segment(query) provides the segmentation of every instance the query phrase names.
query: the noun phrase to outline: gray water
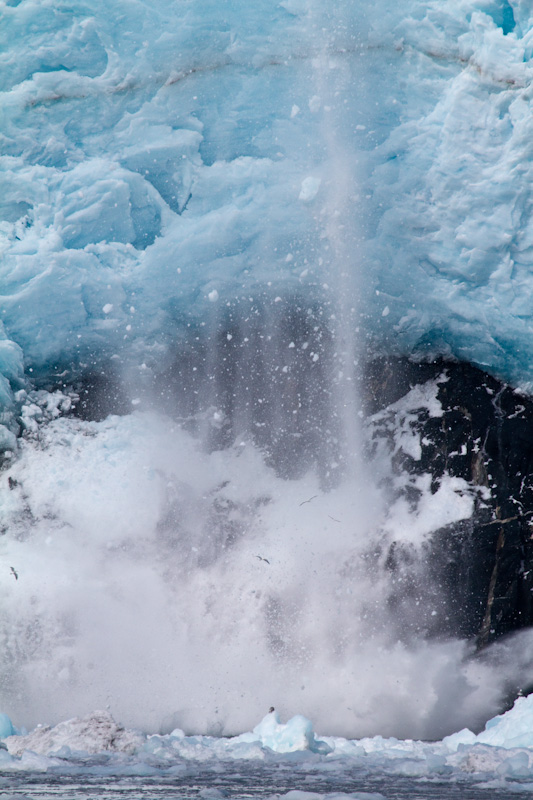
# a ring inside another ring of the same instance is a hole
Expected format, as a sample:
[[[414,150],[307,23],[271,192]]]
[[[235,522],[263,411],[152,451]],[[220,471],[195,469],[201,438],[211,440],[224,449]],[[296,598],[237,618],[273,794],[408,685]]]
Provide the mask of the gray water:
[[[324,794],[341,792],[348,794],[363,792],[381,795],[386,800],[507,800],[511,798],[531,798],[532,793],[515,782],[492,788],[484,787],[479,775],[475,777],[453,774],[437,779],[416,778],[372,772],[358,768],[348,768],[340,774],[331,775],[315,772],[309,765],[287,764],[250,765],[218,764],[210,766],[184,765],[178,774],[155,775],[151,777],[130,775],[102,775],[106,768],[101,757],[82,760],[76,765],[69,766],[69,773],[29,773],[0,776],[0,798],[30,798],[34,800],[78,800],[114,800],[120,798],[131,800],[219,800],[225,798],[240,800],[278,796],[294,790]]]

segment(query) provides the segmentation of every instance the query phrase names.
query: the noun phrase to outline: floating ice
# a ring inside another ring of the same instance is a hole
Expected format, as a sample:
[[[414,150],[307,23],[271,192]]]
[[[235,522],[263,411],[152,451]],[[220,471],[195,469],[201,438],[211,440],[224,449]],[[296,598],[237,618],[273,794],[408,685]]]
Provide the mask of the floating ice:
[[[266,715],[263,719],[253,730],[252,734],[244,734],[238,739],[248,742],[259,741],[263,747],[267,747],[278,753],[288,753],[301,750],[308,750],[326,755],[331,749],[325,742],[316,740],[311,721],[300,715],[293,717],[286,724],[281,723],[278,713],[274,710]]]
[[[63,757],[68,756],[70,750],[92,754],[108,751],[133,754],[143,745],[143,736],[132,731],[126,731],[122,726],[118,725],[109,713],[104,711],[96,711],[82,719],[77,718],[60,723],[54,727],[42,724],[25,736],[7,734],[6,744],[10,754],[18,756],[29,750],[35,753],[46,755],[62,750]]]
[[[12,736],[15,732],[12,722],[8,715],[0,712],[0,739],[3,739],[7,737]]]
[[[50,727],[39,727],[26,736],[10,736],[5,740],[9,752],[0,749],[0,760],[6,786],[10,771],[47,772],[58,774],[138,776],[188,778],[199,774],[221,776],[239,773],[238,761],[247,763],[247,771],[253,774],[254,761],[264,780],[271,774],[280,780],[280,773],[267,771],[286,762],[290,766],[291,784],[307,788],[314,779],[322,788],[330,783],[340,786],[350,786],[350,794],[325,795],[294,790],[283,796],[292,800],[318,800],[324,797],[340,799],[375,800],[383,795],[351,790],[369,774],[376,780],[391,779],[396,782],[409,778],[411,792],[420,780],[426,786],[428,779],[444,788],[448,783],[456,789],[458,783],[466,788],[482,785],[510,792],[531,790],[533,778],[533,746],[517,745],[513,726],[531,730],[532,714],[529,698],[522,698],[510,712],[489,722],[485,732],[477,736],[464,730],[440,742],[428,742],[377,737],[358,740],[327,737],[322,742],[315,737],[310,721],[297,715],[284,726],[275,713],[269,714],[252,732],[229,738],[184,735],[183,731],[175,730],[169,735],[147,735],[125,730],[105,712],[97,712]],[[497,745],[482,742],[487,730],[501,729]]]
[[[491,719],[485,726],[485,730],[476,737],[476,741],[481,743],[509,749],[522,747],[533,748],[533,694],[526,697],[519,697],[515,702],[513,708],[504,714]]]

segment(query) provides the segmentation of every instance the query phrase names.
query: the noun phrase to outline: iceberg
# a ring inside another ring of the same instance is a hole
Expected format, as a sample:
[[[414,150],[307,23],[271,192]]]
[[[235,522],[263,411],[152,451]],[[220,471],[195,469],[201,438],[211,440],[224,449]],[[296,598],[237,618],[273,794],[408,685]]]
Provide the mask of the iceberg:
[[[511,710],[488,721],[483,732],[476,737],[476,741],[498,747],[508,748],[533,748],[533,695],[517,698]]]
[[[13,726],[12,722],[10,718],[7,714],[0,713],[0,740],[15,734],[15,730]]]
[[[300,715],[296,715],[286,723],[282,723],[277,712],[273,708],[254,729],[252,733],[243,734],[239,739],[246,742],[259,741],[262,747],[267,747],[277,753],[287,753],[303,750],[326,754],[332,750],[324,741],[316,740],[311,721]]]
[[[533,737],[532,733],[533,717],[533,695],[517,697],[512,708],[503,714],[494,717],[487,722],[483,731],[476,735],[472,731],[465,729],[447,737],[443,740],[450,749],[456,749],[461,746],[471,746],[476,744],[487,745],[497,748],[512,749],[517,748],[533,748]]]
[[[134,732],[125,730],[122,726],[118,725],[108,712],[96,711],[81,720],[77,718],[60,723],[53,727],[46,725],[39,725],[27,735],[17,735],[11,724],[11,732],[6,725],[2,737],[10,754],[20,756],[26,751],[44,755],[60,751],[65,758],[72,752],[82,752],[88,754],[95,754],[106,751],[135,754],[142,744],[142,737]],[[7,715],[2,716],[9,720]]]

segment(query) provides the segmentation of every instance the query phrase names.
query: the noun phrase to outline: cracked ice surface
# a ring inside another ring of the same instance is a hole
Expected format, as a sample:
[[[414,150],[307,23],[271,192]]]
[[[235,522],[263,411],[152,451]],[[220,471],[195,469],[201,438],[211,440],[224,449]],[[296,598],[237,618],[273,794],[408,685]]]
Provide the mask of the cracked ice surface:
[[[531,266],[533,262],[531,97],[533,17],[527,0],[461,0],[397,3],[381,0],[371,7],[359,0],[334,4],[290,0],[227,5],[203,0],[114,3],[112,15],[104,2],[1,2],[1,170],[0,229],[2,322],[0,403],[7,410],[23,380],[23,360],[32,377],[68,370],[71,375],[102,366],[113,355],[122,364],[163,364],[186,330],[243,295],[269,300],[296,292],[320,296],[332,265],[332,235],[344,236],[343,260],[349,259],[369,334],[386,349],[417,354],[453,353],[528,388],[532,355]],[[341,202],[346,223],[343,233],[331,234],[331,219]],[[349,190],[341,192],[336,184],[341,174],[349,175]],[[2,447],[14,445],[7,432]]]

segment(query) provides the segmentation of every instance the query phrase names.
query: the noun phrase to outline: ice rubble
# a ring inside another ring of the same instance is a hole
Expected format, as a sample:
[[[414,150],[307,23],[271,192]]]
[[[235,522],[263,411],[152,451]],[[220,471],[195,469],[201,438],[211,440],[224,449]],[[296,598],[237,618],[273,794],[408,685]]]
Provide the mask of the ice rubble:
[[[325,742],[317,740],[313,730],[311,721],[300,715],[293,717],[286,724],[282,724],[278,714],[274,709],[254,728],[252,733],[248,733],[236,738],[243,742],[254,742],[259,741],[261,745],[279,753],[288,753],[300,750],[308,750],[326,755],[331,749]]]
[[[93,774],[178,775],[191,763],[208,765],[218,762],[256,761],[261,762],[289,760],[295,776],[323,772],[331,778],[355,767],[371,769],[374,775],[405,776],[443,781],[472,780],[478,784],[526,790],[533,790],[533,696],[518,699],[510,711],[489,721],[484,731],[477,736],[465,730],[437,742],[375,738],[356,740],[328,737],[316,738],[310,721],[299,715],[282,724],[276,712],[271,712],[250,732],[233,737],[186,736],[180,728],[167,735],[148,735],[126,730],[115,722],[108,712],[95,712],[82,719],[72,719],[54,727],[40,726],[27,735],[4,736],[4,751],[0,750],[0,764],[4,771],[17,770],[81,773],[88,770]],[[99,754],[98,760],[90,758]]]
[[[533,694],[517,698],[512,709],[504,714],[499,715],[488,721],[483,732],[475,736],[468,730],[460,732],[444,739],[448,746],[453,747],[463,744],[470,744],[479,743],[508,749],[515,748],[533,748]]]
[[[532,178],[531,95],[533,18],[526,0],[454,0],[446,5],[433,1],[336,3],[334,15],[323,2],[237,3],[228,8],[207,0],[177,6],[169,0],[132,4],[121,0],[111,17],[103,0],[64,7],[52,1],[2,2],[2,98],[0,235],[3,338],[0,349],[0,404],[8,411],[22,378],[22,350],[28,377],[97,368],[113,355],[122,362],[161,364],[184,330],[246,293],[268,300],[289,292],[323,293],[324,272],[331,271],[328,224],[339,197],[331,178],[349,174],[353,187],[339,199],[348,207],[347,251],[358,254],[353,263],[373,334],[402,352],[450,352],[527,385],[532,353],[530,296],[533,229],[528,188]],[[12,438],[4,432],[3,449],[13,446]]]
[[[26,736],[15,735],[11,734],[3,737],[10,755],[20,756],[27,750],[40,754],[46,754],[56,752],[62,748],[93,754],[105,751],[120,752],[133,754],[139,750],[143,742],[141,735],[131,731],[127,731],[121,726],[117,724],[109,713],[96,711],[86,718],[81,719],[77,718],[60,723],[53,727],[46,725],[40,725]]]

